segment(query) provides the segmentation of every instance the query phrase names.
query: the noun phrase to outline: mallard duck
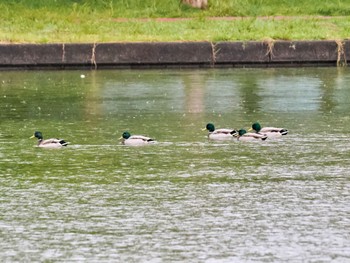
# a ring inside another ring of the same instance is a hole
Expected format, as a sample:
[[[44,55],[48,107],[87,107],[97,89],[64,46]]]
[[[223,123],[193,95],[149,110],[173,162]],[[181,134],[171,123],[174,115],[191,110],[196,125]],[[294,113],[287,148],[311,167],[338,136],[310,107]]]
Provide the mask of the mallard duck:
[[[244,129],[240,129],[238,132],[237,140],[238,139],[240,141],[263,141],[267,139],[267,136],[263,134],[255,133],[249,133]]]
[[[261,126],[258,122],[254,122],[256,123],[253,123],[251,129],[249,129],[249,131],[254,130],[256,133],[263,134],[267,135],[267,137],[272,138],[278,138],[288,134],[288,130],[284,128],[266,127],[261,127]]]
[[[212,140],[232,140],[235,136],[237,133],[238,132],[234,129],[229,129],[223,128],[219,129],[215,129],[215,127],[212,123],[208,123],[204,129],[202,130],[207,130],[209,131],[208,138]]]
[[[138,146],[150,144],[154,144],[156,141],[153,139],[145,136],[139,135],[132,135],[127,131],[125,131],[120,139],[122,140],[122,144],[130,146]]]
[[[61,139],[57,139],[53,138],[44,140],[41,132],[40,131],[36,131],[33,136],[29,137],[32,138],[37,138],[38,140],[38,142],[37,147],[48,148],[60,148],[68,145],[68,143]]]

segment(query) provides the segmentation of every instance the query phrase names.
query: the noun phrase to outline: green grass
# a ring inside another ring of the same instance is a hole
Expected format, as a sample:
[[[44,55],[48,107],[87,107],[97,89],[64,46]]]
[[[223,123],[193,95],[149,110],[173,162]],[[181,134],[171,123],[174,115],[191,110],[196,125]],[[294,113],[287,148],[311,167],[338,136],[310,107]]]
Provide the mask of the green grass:
[[[135,41],[217,41],[256,40],[261,41],[265,39],[300,40],[344,39],[350,38],[350,6],[350,1],[310,0],[210,0],[208,10],[199,10],[180,4],[179,0],[63,0],[2,0],[0,4],[0,42],[7,43],[43,43],[66,42],[112,42]],[[171,22],[159,21],[154,20],[159,17],[178,18],[183,17],[192,19]],[[221,17],[236,16],[245,18],[231,21],[208,19],[217,16]],[[317,16],[327,15],[332,17],[325,19]],[[287,16],[286,20],[275,17],[277,16]],[[269,19],[261,19],[260,16],[269,16]],[[149,20],[138,20],[141,18],[152,18]],[[121,22],[119,18],[127,18]]]

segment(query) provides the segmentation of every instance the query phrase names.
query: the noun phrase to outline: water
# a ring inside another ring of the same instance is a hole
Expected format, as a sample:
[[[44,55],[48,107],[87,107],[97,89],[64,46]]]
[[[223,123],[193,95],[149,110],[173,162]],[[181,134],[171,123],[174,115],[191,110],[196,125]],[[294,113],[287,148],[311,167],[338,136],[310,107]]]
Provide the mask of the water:
[[[350,173],[349,150],[350,71],[345,68],[294,68],[290,69],[221,69],[187,70],[54,71],[0,72],[0,258],[2,262],[346,262],[350,260]],[[256,120],[264,126],[281,126],[289,129],[290,133],[281,140],[271,140],[260,143],[224,142],[209,142],[203,129],[208,121],[219,127],[248,128]],[[120,145],[118,139],[124,130],[153,137],[160,143],[147,147],[127,147]],[[35,130],[40,130],[46,138],[59,137],[71,142],[67,148],[52,150],[35,148],[36,141],[29,138]]]

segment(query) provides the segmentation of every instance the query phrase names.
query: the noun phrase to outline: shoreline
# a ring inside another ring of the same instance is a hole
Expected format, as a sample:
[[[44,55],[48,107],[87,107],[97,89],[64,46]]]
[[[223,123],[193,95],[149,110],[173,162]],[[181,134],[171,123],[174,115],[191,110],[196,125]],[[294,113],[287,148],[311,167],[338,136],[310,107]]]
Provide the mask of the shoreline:
[[[257,17],[249,16],[235,16],[213,17],[206,17],[205,20],[214,21],[227,21],[246,20],[250,20],[254,19],[261,20],[282,20],[305,19],[314,19],[327,20],[339,18],[343,18],[345,16],[331,16],[313,15],[293,16],[280,15],[276,16],[255,16]],[[189,21],[193,21],[199,18],[187,17],[181,17],[172,18],[168,17],[146,18],[123,18],[119,17],[121,18],[117,18],[111,19],[115,22],[131,22],[135,21],[148,22],[152,21],[159,22],[168,22]]]
[[[0,70],[23,69],[85,69],[124,68],[128,69],[139,68],[194,68],[198,67],[209,68],[232,67],[284,67],[307,66],[343,66],[347,64],[347,59],[350,55],[350,40],[338,41],[327,40],[323,41],[279,41],[267,40],[265,41],[206,42],[160,42],[94,43],[22,44],[0,44]]]

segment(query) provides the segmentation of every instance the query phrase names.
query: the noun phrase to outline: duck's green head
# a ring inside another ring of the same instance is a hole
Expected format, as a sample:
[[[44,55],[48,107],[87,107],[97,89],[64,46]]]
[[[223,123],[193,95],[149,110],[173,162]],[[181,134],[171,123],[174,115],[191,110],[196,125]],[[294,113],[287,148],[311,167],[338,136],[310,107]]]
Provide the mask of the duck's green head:
[[[257,122],[256,122],[252,124],[252,129],[257,132],[259,132],[261,129],[261,125]]]
[[[215,127],[212,123],[208,123],[206,126],[206,131],[207,129],[210,133],[211,132],[215,131]]]
[[[127,139],[132,135],[127,131],[125,131],[124,133],[123,131],[122,138]]]
[[[240,129],[238,132],[239,136],[241,136],[247,133],[248,132],[244,129]]]
[[[34,135],[30,138],[36,138],[40,140],[44,139],[43,138],[42,133],[39,131],[35,131]]]

